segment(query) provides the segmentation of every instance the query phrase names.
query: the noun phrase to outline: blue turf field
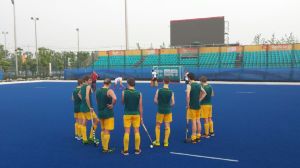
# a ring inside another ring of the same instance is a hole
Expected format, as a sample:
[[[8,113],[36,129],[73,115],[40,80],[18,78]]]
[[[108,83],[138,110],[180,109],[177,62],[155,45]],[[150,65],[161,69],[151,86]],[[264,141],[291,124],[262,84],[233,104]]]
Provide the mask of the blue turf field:
[[[299,108],[300,86],[274,86],[240,85],[213,85],[216,95],[213,102],[214,106],[214,116],[216,137],[209,139],[204,139],[198,144],[184,144],[185,130],[185,115],[184,84],[176,84],[169,86],[175,91],[176,103],[173,112],[173,121],[171,129],[170,145],[169,149],[159,148],[150,149],[147,136],[142,129],[142,153],[139,157],[132,154],[133,146],[133,134],[131,134],[130,144],[131,154],[127,157],[121,155],[123,133],[122,120],[122,107],[120,101],[121,90],[116,90],[118,98],[118,103],[115,109],[115,129],[112,133],[110,146],[117,148],[116,153],[105,155],[92,145],[85,146],[74,139],[73,108],[71,94],[76,83],[33,83],[29,84],[0,85],[1,118],[0,125],[0,168],[19,167],[41,167],[45,168],[62,167],[147,167],[203,167],[207,168],[226,167],[260,168],[271,167],[299,167],[300,145],[300,112]],[[149,87],[149,84],[137,84],[137,89],[142,91],[144,99],[144,119],[153,139],[154,135],[155,116],[156,110],[153,100],[155,89]],[[240,160],[238,162],[232,162],[185,156],[171,155],[170,152],[176,152]],[[99,138],[99,128],[97,134]]]

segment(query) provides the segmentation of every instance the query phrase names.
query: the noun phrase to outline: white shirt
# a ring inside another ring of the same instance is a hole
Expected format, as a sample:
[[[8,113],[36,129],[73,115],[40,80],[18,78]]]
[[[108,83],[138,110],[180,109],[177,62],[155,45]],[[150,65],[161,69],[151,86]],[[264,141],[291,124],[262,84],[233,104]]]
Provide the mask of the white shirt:
[[[152,77],[155,78],[157,77],[157,74],[154,70],[152,73]]]
[[[122,77],[118,77],[116,78],[115,79],[115,83],[120,82],[118,81],[122,81]]]

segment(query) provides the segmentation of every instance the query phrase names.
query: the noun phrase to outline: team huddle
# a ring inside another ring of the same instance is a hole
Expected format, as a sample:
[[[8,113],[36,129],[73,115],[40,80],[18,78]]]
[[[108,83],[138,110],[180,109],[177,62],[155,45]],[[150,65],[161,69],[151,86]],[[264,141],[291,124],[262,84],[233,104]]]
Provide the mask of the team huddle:
[[[74,90],[72,96],[74,103],[75,131],[75,138],[82,141],[83,144],[87,144],[92,143],[96,145],[100,144],[100,141],[95,137],[95,132],[100,122],[101,132],[101,141],[103,153],[110,153],[115,150],[109,146],[110,138],[110,134],[114,129],[114,107],[117,101],[117,98],[113,89],[111,89],[111,79],[108,78],[104,79],[102,87],[95,90],[91,88],[92,83],[92,79],[89,75],[83,78],[78,80],[78,85]],[[207,78],[203,76],[200,78],[201,84],[196,81],[193,73],[189,73],[188,76],[189,83],[187,84],[186,95],[186,119],[192,123],[192,134],[189,140],[193,143],[200,142],[201,134],[201,125],[200,118],[204,118],[204,135],[201,137],[208,138],[214,135],[212,116],[212,110],[211,97],[214,95],[212,87],[207,82]],[[141,153],[140,142],[141,144],[140,127],[143,123],[143,97],[141,92],[135,89],[135,79],[129,78],[127,81],[127,87],[123,90],[121,99],[124,106],[123,122],[124,126],[123,146],[122,155],[129,155],[129,140],[131,127],[133,127],[134,133],[134,150],[137,155]],[[175,96],[173,91],[169,87],[170,79],[166,76],[163,80],[163,87],[157,90],[154,97],[154,101],[157,105],[155,133],[156,139],[151,143],[155,146],[160,146],[160,131],[161,124],[165,123],[165,128],[163,144],[164,147],[168,147],[171,129],[172,115],[172,108],[175,104]],[[93,90],[95,91],[96,98],[97,115],[92,104],[91,98]],[[87,137],[87,121],[91,121],[92,125],[90,131],[89,137]],[[123,89],[123,85],[121,83],[121,88]]]

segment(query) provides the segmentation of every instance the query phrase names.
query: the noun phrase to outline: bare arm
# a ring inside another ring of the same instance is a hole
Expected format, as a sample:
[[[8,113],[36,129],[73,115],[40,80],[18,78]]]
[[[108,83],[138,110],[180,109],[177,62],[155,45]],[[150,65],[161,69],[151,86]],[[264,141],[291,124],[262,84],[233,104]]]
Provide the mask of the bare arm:
[[[74,97],[72,93],[72,98],[71,96],[72,101],[74,101]]]
[[[92,87],[88,86],[86,88],[86,100],[87,104],[91,111],[94,109],[91,107],[90,97],[88,96],[90,96],[90,92],[91,88]]]
[[[124,106],[124,91],[122,91],[122,103]]]
[[[205,90],[201,87],[200,94],[200,101],[202,101],[205,97],[207,94]]]
[[[157,105],[158,103],[158,90],[157,90],[154,98],[154,101]]]
[[[82,100],[82,96],[80,91],[78,94],[78,95],[81,100]]]
[[[113,109],[113,107],[116,103],[116,101],[117,99],[115,94],[114,91],[110,89],[108,92],[108,96],[112,98],[112,103],[111,104],[107,104],[107,106],[109,109]]]
[[[139,107],[139,109],[141,121],[143,124],[143,107],[142,98],[142,94],[140,94]]]
[[[189,108],[190,98],[190,87],[191,86],[187,85],[186,96],[186,108]]]
[[[172,93],[171,104],[171,106],[174,106],[175,104],[174,93]]]
[[[212,92],[211,96],[215,96],[214,91],[213,89]]]

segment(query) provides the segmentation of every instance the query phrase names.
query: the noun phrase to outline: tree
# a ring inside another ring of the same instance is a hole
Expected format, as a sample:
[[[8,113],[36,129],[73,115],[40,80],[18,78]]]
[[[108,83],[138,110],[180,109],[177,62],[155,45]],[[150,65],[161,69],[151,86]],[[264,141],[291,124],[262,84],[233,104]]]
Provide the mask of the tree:
[[[0,71],[1,69],[5,72],[7,72],[7,71],[9,68],[11,64],[7,57],[7,55],[5,55],[7,52],[8,54],[8,52],[4,50],[4,46],[2,45],[0,45]]]
[[[253,38],[253,43],[257,45],[260,44],[294,44],[298,42],[297,38],[295,37],[293,33],[288,34],[290,35],[285,34],[285,36],[280,38],[277,38],[274,32],[271,37],[271,38],[266,40],[266,38],[262,37],[262,34],[259,34],[255,35],[254,40]]]

